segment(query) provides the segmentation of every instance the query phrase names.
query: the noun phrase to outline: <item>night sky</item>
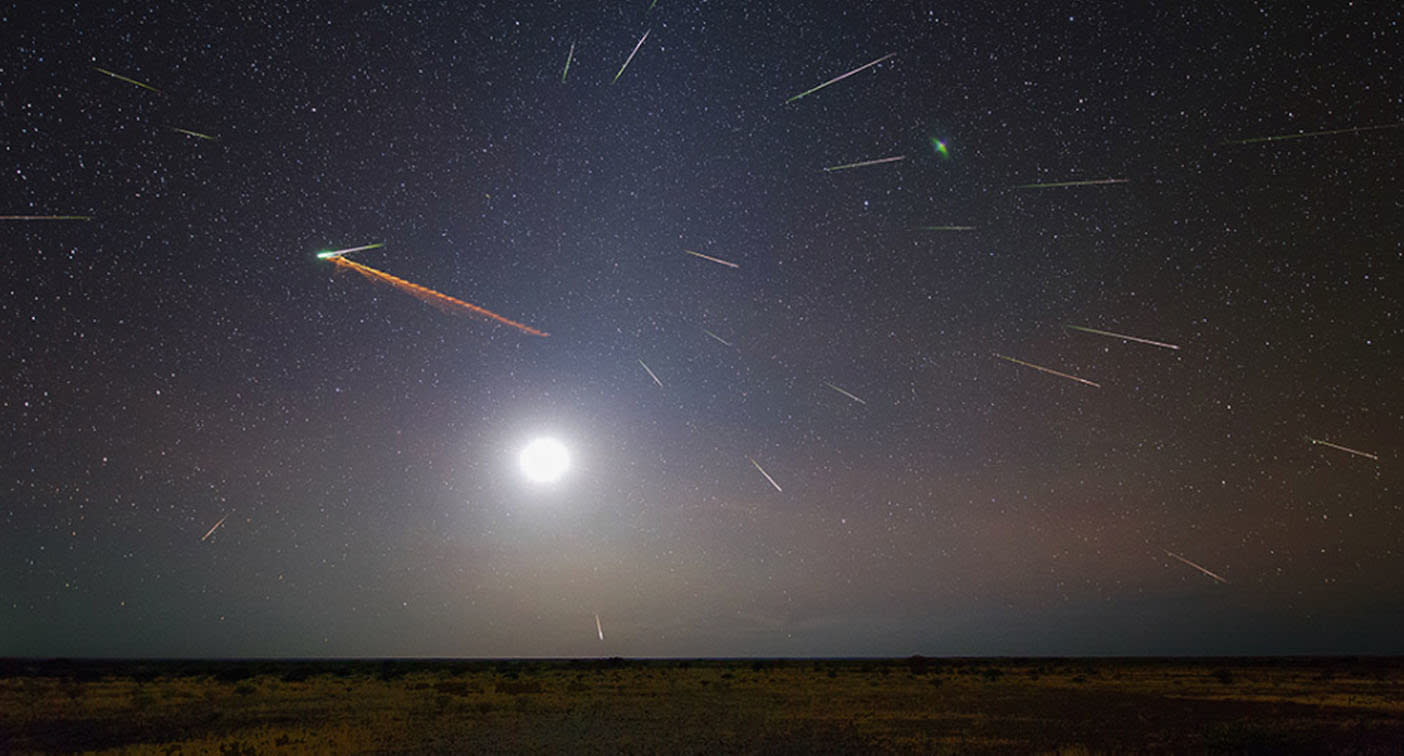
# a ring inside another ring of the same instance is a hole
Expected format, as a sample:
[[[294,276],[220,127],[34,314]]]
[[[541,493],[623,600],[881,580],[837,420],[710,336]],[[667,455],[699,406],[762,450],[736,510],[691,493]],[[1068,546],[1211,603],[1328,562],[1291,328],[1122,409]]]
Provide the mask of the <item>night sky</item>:
[[[1404,89],[1401,11],[1387,3],[1170,3],[1157,10],[1106,3],[970,3],[525,0],[521,2],[323,3],[298,11],[273,3],[11,3],[0,7],[0,215],[91,215],[91,221],[0,221],[0,656],[759,656],[1404,653],[1404,380]],[[448,312],[315,255],[380,242],[348,258],[549,333],[544,339],[479,316]],[[518,452],[534,437],[559,438],[573,463],[555,484],[531,483],[518,467]],[[789,104],[786,99],[892,52],[893,57]],[[1170,343],[1176,350],[1066,328],[1071,324]],[[996,357],[1002,355],[1101,384],[1090,386]],[[899,155],[903,160],[834,172],[824,168]],[[1026,184],[1121,180],[1051,189]]]

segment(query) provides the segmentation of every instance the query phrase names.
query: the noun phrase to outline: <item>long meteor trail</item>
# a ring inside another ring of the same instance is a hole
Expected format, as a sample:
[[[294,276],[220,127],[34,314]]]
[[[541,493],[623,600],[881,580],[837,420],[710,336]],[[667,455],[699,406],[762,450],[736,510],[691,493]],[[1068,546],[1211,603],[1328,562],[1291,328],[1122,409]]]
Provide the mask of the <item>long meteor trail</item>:
[[[1375,461],[1379,459],[1377,455],[1343,446],[1327,441],[1308,437],[1308,440],[1315,445],[1322,445]]]
[[[355,252],[385,247],[384,243],[376,243],[367,245],[331,251],[322,251],[317,254],[318,259],[329,259]]]
[[[102,68],[94,66],[94,70],[124,82],[129,83],[148,90],[162,95],[161,91],[144,83]]]
[[[640,359],[637,359],[639,363],[656,384],[660,387],[664,387],[662,383],[653,371]]]
[[[651,29],[645,32],[616,75],[610,84],[616,83],[632,60],[651,31]]]
[[[174,131],[189,136],[208,141],[217,141],[216,137],[198,132],[177,127],[169,127]]]
[[[784,102],[788,104],[820,90],[852,75],[879,64],[895,56],[895,51],[877,59],[832,79],[824,83],[791,97]]]
[[[604,636],[601,623],[599,614],[595,612],[595,617],[597,626],[597,630],[598,636],[600,641],[604,641]]]
[[[703,331],[708,336],[722,344],[729,347],[733,347],[734,345],[709,330],[704,328]]]
[[[1175,345],[1122,334],[1068,324],[1065,324],[1065,327],[1084,332],[1103,336],[1117,338],[1173,350],[1180,350],[1179,346]]]
[[[1220,583],[1225,584],[1229,582],[1224,578],[1196,563],[1170,551],[1165,550],[1166,554],[1212,578]]]
[[[0,217],[0,221],[64,221],[75,220],[88,221],[92,220],[92,216],[74,215],[6,215]]]
[[[1048,183],[1034,183],[1018,185],[1013,188],[1018,189],[1040,189],[1070,187],[1105,185],[1128,183],[1130,179],[1120,178],[1107,178],[1104,179],[1068,181]]]
[[[421,300],[446,312],[464,312],[484,316],[499,323],[513,327],[536,336],[547,337],[547,333],[506,318],[483,308],[353,261],[343,256],[354,250],[347,250],[319,253],[318,258],[327,259],[339,266],[353,270],[371,280],[383,283],[399,289]]]
[[[784,491],[767,472],[752,458],[748,456],[747,458],[777,491],[782,492]]]
[[[824,382],[824,385],[860,404],[866,405],[866,401],[836,385],[828,382]]]
[[[739,268],[738,264],[700,253],[692,250],[685,249],[684,252],[690,255],[715,263],[735,269]]]
[[[562,84],[566,82],[569,69],[572,61],[575,44],[572,43],[569,50],[567,59],[562,73],[561,80]]]
[[[902,155],[884,158],[864,161],[834,166],[824,168],[824,172],[835,172],[850,169],[894,162],[904,160],[906,156]]]
[[[227,513],[216,522],[204,535],[200,540],[203,542],[207,540],[228,518],[229,514]]]
[[[995,353],[994,356],[1013,363],[1031,368],[1053,375],[1085,384],[1097,388],[1101,388],[1100,384],[1095,382],[1048,368],[1014,358]]]
[[[1238,145],[1290,140],[1304,138],[1348,134],[1404,127],[1404,122],[1397,122],[1388,124],[1354,127],[1320,131],[1259,137],[1237,140],[1229,140],[1225,143]]]

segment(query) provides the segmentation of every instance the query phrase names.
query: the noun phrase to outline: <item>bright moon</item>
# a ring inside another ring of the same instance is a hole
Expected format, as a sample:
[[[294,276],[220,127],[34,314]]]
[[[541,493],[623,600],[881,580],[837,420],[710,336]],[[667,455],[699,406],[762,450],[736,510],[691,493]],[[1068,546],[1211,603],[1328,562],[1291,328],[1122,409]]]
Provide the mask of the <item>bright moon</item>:
[[[520,467],[528,479],[537,483],[549,483],[557,480],[569,469],[570,457],[567,448],[560,442],[551,438],[539,438],[528,444],[521,452],[519,458]]]

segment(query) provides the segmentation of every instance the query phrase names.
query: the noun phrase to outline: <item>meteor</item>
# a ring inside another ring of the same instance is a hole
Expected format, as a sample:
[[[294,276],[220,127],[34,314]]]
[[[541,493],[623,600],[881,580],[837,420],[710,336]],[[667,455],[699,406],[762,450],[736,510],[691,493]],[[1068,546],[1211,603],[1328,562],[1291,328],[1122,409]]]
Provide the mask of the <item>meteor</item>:
[[[161,91],[144,83],[99,67],[94,66],[93,69],[101,73],[117,79],[137,86],[149,90],[158,94],[162,94]]]
[[[1049,183],[1033,183],[1014,186],[1017,189],[1039,189],[1086,186],[1120,184],[1129,182],[1129,179],[1119,178],[1108,178],[1104,179],[1069,181]]]
[[[189,136],[209,141],[217,141],[216,137],[198,132],[177,127],[169,127],[174,131]]]
[[[1226,144],[1240,145],[1290,140],[1304,138],[1348,134],[1404,127],[1404,121],[1396,123],[1356,127],[1310,132],[1249,138],[1240,140],[1227,140]]]
[[[1078,377],[1010,357],[995,353],[994,356],[1016,364],[1031,368],[1060,377],[1082,383],[1097,388],[1101,388],[1100,384]]]
[[[823,168],[824,172],[835,172],[843,170],[900,161],[905,159],[906,155],[902,155],[878,159],[864,161]]]
[[[384,247],[385,243],[376,243],[368,245],[332,251],[324,251],[317,253],[317,259],[332,259],[349,253]]]
[[[866,64],[801,93],[791,97],[784,102],[788,104],[820,90],[828,86],[866,69],[879,64],[895,56],[895,51]]]
[[[70,215],[50,215],[46,216],[32,215],[9,215],[5,216],[0,216],[0,221],[60,221],[75,220],[88,221],[92,220],[92,216]]]
[[[1069,324],[1065,324],[1065,327],[1084,332],[1131,341],[1173,350],[1180,350],[1179,346],[1132,336],[1089,328]]]
[[[561,78],[561,82],[565,84],[568,73],[573,57],[573,53],[575,44],[573,42],[570,47]]]
[[[866,401],[838,386],[829,382],[825,382],[824,385],[861,404],[866,405]]]
[[[735,269],[739,268],[738,264],[700,253],[690,250],[684,250],[684,252],[690,255],[719,264]]]
[[[1377,455],[1343,446],[1324,440],[1320,440],[1308,437],[1308,440],[1315,445],[1322,445],[1375,461],[1379,459]]]
[[[702,329],[704,333],[713,339],[724,345],[730,347],[735,346],[711,331],[704,328]]]
[[[920,226],[917,230],[936,231],[943,231],[960,232],[976,230],[977,227],[973,226],[945,225],[947,226]]]
[[[597,627],[598,636],[600,641],[604,641],[604,636],[601,623],[599,614],[596,611],[595,616]]]
[[[654,372],[639,358],[638,362],[659,387],[663,387],[663,385]]]
[[[1172,552],[1165,550],[1166,554],[1195,569],[1217,581],[1222,584],[1228,584],[1227,580],[1198,564]]]
[[[218,520],[201,538],[201,542],[205,541],[226,521],[229,514],[226,514]]]
[[[632,60],[652,29],[644,31],[645,32],[610,84],[616,83]]]
[[[767,472],[752,458],[748,456],[747,458],[756,468],[769,482],[777,491],[782,492],[784,491]]]

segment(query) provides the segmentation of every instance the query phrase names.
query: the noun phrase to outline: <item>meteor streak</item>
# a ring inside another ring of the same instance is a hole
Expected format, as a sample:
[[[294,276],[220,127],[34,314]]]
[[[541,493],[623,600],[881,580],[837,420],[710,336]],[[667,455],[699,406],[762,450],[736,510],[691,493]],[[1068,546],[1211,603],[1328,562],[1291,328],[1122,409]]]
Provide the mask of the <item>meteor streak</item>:
[[[1017,189],[1041,189],[1052,188],[1085,186],[1104,185],[1127,183],[1130,179],[1118,178],[1109,178],[1105,179],[1069,181],[1049,183],[1033,183],[1014,186]]]
[[[93,67],[96,71],[125,82],[129,83],[156,93],[161,95],[161,91],[144,83],[99,67]]]
[[[1205,568],[1198,564],[1172,552],[1165,550],[1166,554],[1191,567],[1212,578],[1220,583],[1225,584],[1229,583],[1226,579]]]
[[[385,243],[376,243],[368,245],[332,251],[322,251],[317,254],[318,259],[329,259],[350,253],[383,247]]]
[[[598,636],[600,641],[604,641],[604,636],[600,619],[599,614],[595,612],[595,616],[597,627]]]
[[[861,404],[866,405],[866,401],[838,386],[829,382],[825,382],[824,385]]]
[[[1238,145],[1290,140],[1310,137],[1327,136],[1372,131],[1404,127],[1404,121],[1395,123],[1310,132],[1260,137],[1238,140],[1229,140],[1225,143]]]
[[[906,155],[902,155],[878,159],[864,161],[823,168],[824,172],[834,172],[849,169],[900,161],[905,159]]]
[[[0,216],[0,221],[56,221],[77,220],[88,221],[92,219],[92,216],[71,215],[50,215],[46,216],[34,215],[9,215],[5,216]]]
[[[1010,357],[995,353],[994,356],[1016,364],[1031,368],[1060,377],[1079,382],[1094,387],[1101,388],[1100,384],[1078,377]]]
[[[611,84],[616,83],[632,60],[652,29],[644,31],[645,32],[612,81]]]
[[[201,538],[201,542],[205,541],[226,521],[229,514],[226,514],[218,520]]]
[[[707,329],[702,329],[704,333],[720,343],[729,347],[733,347],[734,345]]]
[[[738,264],[690,250],[684,250],[684,252],[690,255],[722,265],[735,269],[739,268]]]
[[[177,127],[169,127],[174,131],[186,135],[208,141],[214,141],[218,138],[209,135]]]
[[[533,335],[545,337],[549,334],[511,320],[483,308],[350,260],[343,256],[353,250],[349,249],[339,251],[319,254],[318,258],[331,260],[336,265],[356,271],[370,280],[388,284],[446,312],[466,312],[484,316],[503,324],[508,325]]]
[[[574,44],[573,42],[570,47],[561,78],[562,83],[565,83],[567,78],[568,72],[573,58]]]
[[[784,104],[788,104],[820,90],[828,86],[866,69],[879,64],[895,56],[894,52],[859,67],[819,85],[794,96],[786,100]]]
[[[782,492],[784,491],[767,472],[752,458],[748,456],[747,458],[756,468],[769,482],[777,491]]]
[[[917,230],[938,231],[961,231],[959,232],[976,230],[977,227],[973,226],[946,225],[946,226],[919,226]]]
[[[1067,324],[1065,324],[1065,327],[1080,331],[1104,336],[1117,338],[1174,350],[1180,350],[1179,346],[1132,336]]]
[[[639,358],[638,362],[659,387],[663,387],[662,383],[650,368]]]
[[[1313,444],[1326,446],[1358,456],[1370,459],[1374,461],[1378,461],[1378,455],[1361,451],[1323,440],[1320,440],[1308,437],[1308,440]]]

